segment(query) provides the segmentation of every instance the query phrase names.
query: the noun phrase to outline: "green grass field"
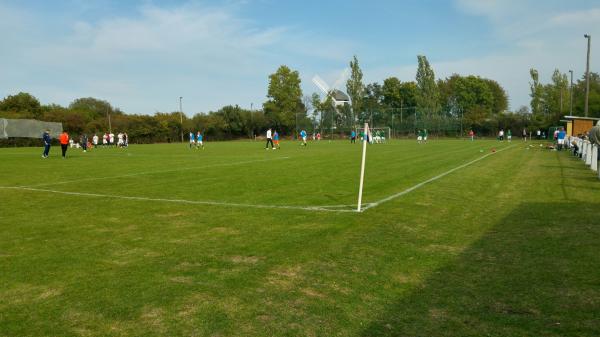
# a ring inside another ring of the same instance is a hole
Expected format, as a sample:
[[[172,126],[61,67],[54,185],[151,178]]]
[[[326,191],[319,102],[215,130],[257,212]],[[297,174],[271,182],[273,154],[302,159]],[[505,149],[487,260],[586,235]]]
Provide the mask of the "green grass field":
[[[0,149],[0,336],[600,336],[600,181],[583,163],[564,152],[552,152],[516,141],[511,144],[488,141],[435,140],[421,146],[412,141],[398,141],[368,147],[363,213],[355,212],[361,147],[343,142],[309,144],[308,149],[286,141],[279,151],[265,151],[263,142],[209,142],[205,150],[189,150],[185,144],[134,145],[127,149],[99,149],[86,153],[71,149],[67,161],[59,157],[60,148],[52,147],[50,159],[41,159],[42,148]]]

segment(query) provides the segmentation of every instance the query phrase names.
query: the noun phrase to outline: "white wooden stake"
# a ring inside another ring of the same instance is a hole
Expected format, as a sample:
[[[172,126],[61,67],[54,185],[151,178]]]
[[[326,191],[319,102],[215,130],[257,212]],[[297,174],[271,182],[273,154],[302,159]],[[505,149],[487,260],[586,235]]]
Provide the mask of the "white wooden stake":
[[[364,127],[363,144],[362,156],[361,165],[361,169],[359,187],[358,201],[357,210],[359,212],[361,211],[364,176],[365,169],[366,153],[368,138],[370,138],[370,135],[368,123],[365,123]]]

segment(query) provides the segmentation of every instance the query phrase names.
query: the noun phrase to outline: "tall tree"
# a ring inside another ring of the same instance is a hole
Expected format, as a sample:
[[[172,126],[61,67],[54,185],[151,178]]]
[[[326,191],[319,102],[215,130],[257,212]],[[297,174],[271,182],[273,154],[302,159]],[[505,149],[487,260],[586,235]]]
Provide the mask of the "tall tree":
[[[362,83],[363,75],[362,71],[360,68],[356,54],[350,62],[351,74],[349,79],[347,80],[346,87],[347,92],[351,100],[352,108],[354,119],[362,112],[363,108],[362,104],[363,104],[362,98],[363,98],[365,88],[363,82]],[[354,124],[354,121],[351,122]]]
[[[384,80],[382,88],[382,96],[383,96],[382,100],[384,105],[389,108],[399,108],[402,102],[402,83],[397,77],[391,77]]]
[[[543,87],[540,83],[538,70],[531,68],[530,70],[530,74],[532,81],[530,84],[531,110],[534,115],[542,113],[542,103]]]
[[[494,80],[490,79],[481,79],[486,83],[492,94],[493,100],[491,108],[491,112],[494,114],[498,114],[507,110],[508,108],[508,95],[504,89],[499,83]]]
[[[439,91],[436,82],[434,72],[425,55],[418,55],[418,67],[416,77],[417,89],[418,87],[417,105],[420,110],[427,114],[437,113],[439,109]]]
[[[364,108],[361,114],[357,117],[362,121],[369,121],[373,127],[378,126],[378,122],[381,122],[383,116],[383,103],[382,86],[378,83],[374,82],[369,84],[365,87],[364,98]]]
[[[282,64],[277,71],[269,76],[268,97],[268,101],[263,104],[266,117],[273,123],[287,132],[294,130],[297,114],[301,114],[304,118],[306,115],[306,111],[302,102],[302,91],[300,85],[301,81],[298,71],[293,71],[288,67]]]
[[[556,122],[560,121],[566,106],[568,109],[569,103],[568,97],[569,93],[568,87],[569,83],[567,75],[563,73],[561,73],[559,69],[555,69],[552,76],[552,83],[548,85],[545,91],[546,96],[545,99],[547,106],[547,110],[549,114],[553,115]]]

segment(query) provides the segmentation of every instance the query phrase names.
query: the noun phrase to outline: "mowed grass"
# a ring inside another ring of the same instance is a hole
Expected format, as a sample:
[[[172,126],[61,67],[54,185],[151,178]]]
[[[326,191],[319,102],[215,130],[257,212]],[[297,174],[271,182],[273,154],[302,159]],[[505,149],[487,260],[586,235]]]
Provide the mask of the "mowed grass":
[[[337,209],[349,211],[356,203],[361,147],[343,142],[310,143],[305,149],[292,142],[283,142],[281,151],[265,151],[262,143],[247,142],[208,143],[205,150],[189,150],[185,144],[132,146],[128,149],[100,149],[85,153],[71,149],[67,160],[60,159],[55,146],[49,159],[41,159],[41,149],[0,149],[0,336],[598,336],[600,331],[600,180],[578,160],[564,153],[552,152],[518,142],[433,141],[420,145],[412,141],[398,141],[368,147],[364,203],[376,202],[497,150],[496,153],[401,196],[361,213],[330,211]],[[25,185],[36,190],[8,188]]]

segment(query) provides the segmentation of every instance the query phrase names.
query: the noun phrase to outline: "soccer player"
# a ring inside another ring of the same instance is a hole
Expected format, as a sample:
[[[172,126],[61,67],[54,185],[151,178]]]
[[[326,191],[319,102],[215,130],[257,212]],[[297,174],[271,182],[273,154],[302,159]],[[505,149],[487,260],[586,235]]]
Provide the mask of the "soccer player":
[[[565,130],[561,126],[560,130],[557,135],[557,146],[559,151],[561,151],[563,148],[565,144],[565,140],[566,134]]]
[[[355,143],[356,139],[356,132],[353,130],[352,130],[350,135],[351,139],[351,143]]]
[[[273,139],[274,145],[276,149],[280,149],[279,140],[279,135],[277,131],[275,130],[274,129],[273,135]]]
[[[307,145],[307,134],[305,130],[302,130],[300,133],[300,135],[302,139],[302,144],[300,144],[306,147]]]
[[[191,149],[195,144],[195,136],[193,132],[191,130],[189,133],[189,148]]]
[[[270,144],[272,149],[274,150],[275,149],[273,143],[272,136],[272,132],[271,128],[269,128],[266,133],[266,150],[268,150],[269,143]]]
[[[469,132],[469,134],[471,141],[474,141],[474,136],[475,134],[473,130],[471,129]]]
[[[50,132],[49,130],[45,130],[43,134],[44,148],[42,158],[48,158],[51,145],[51,137],[49,133]]]
[[[419,144],[421,144],[423,139],[423,134],[422,130],[419,129],[417,133],[417,140]]]
[[[86,134],[84,134],[80,137],[80,141],[83,149],[83,152],[87,152],[87,150],[88,138]]]
[[[503,141],[504,139],[504,131],[505,130],[501,129],[498,134],[498,139],[499,141]]]
[[[424,129],[423,132],[423,142],[426,143],[427,143],[428,133],[427,129]]]
[[[64,131],[60,134],[59,139],[59,141],[61,145],[62,154],[62,158],[65,159],[66,157],[66,153],[68,148],[69,142],[69,136],[66,131]]]
[[[108,133],[104,133],[106,134],[103,134],[103,147],[106,147],[108,143]]]
[[[524,141],[526,142],[527,140],[527,130],[525,127],[522,132],[522,136]]]
[[[204,151],[203,139],[203,136],[201,132],[199,131],[197,132],[196,141],[196,146],[198,149],[199,145]]]
[[[111,132],[109,135],[109,146],[111,146],[115,144],[115,137],[114,133]]]
[[[507,141],[510,142],[511,142],[512,138],[512,134],[511,129],[508,129],[507,134]]]
[[[94,135],[92,139],[94,148],[97,148],[99,139],[100,138],[96,135],[98,134],[94,134]]]

